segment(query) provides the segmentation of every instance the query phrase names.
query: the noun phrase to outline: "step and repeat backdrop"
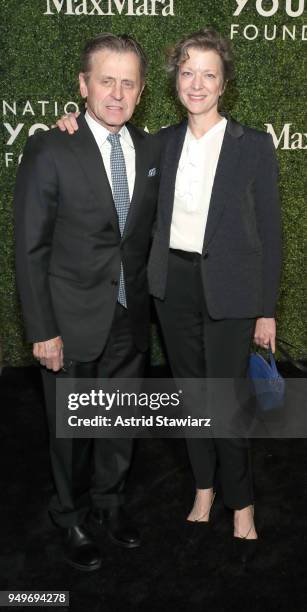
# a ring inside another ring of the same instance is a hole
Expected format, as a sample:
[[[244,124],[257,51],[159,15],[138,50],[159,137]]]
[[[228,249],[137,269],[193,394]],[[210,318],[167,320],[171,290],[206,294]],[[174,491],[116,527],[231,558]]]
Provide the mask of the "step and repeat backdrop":
[[[284,258],[282,282],[278,307],[278,334],[298,346],[296,356],[307,356],[307,284],[306,251],[307,221],[306,192],[307,175],[306,168],[307,131],[306,118],[306,43],[307,37],[306,0],[0,0],[3,36],[1,113],[2,119],[0,238],[1,260],[0,304],[1,346],[5,363],[16,365],[29,362],[31,353],[25,341],[14,276],[14,236],[12,218],[12,196],[17,168],[27,136],[39,130],[49,130],[61,114],[80,109],[81,103],[78,88],[79,55],[86,40],[103,31],[133,34],[145,48],[150,60],[146,91],[134,119],[135,124],[152,132],[181,119],[183,113],[169,84],[165,69],[165,50],[182,36],[206,25],[212,25],[232,40],[236,65],[236,80],[223,97],[223,108],[239,121],[271,133],[279,160],[284,238]],[[159,358],[159,349],[155,338],[154,361]]]

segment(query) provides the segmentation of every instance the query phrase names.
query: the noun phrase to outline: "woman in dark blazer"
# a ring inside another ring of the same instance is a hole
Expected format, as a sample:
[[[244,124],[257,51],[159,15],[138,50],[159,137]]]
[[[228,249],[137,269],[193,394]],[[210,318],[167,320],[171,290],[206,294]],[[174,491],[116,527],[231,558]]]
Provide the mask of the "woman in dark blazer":
[[[149,262],[149,278],[150,290],[154,297],[172,371],[175,378],[240,378],[246,375],[251,342],[275,350],[275,312],[281,265],[281,239],[276,156],[270,135],[244,126],[230,118],[222,117],[218,108],[220,98],[234,73],[230,43],[209,27],[183,38],[170,53],[168,67],[175,80],[178,97],[187,111],[187,120],[162,131],[163,147],[157,224]],[[213,438],[207,439],[188,439],[187,446],[196,483],[196,495],[193,507],[187,519],[191,522],[208,522],[214,495],[213,490],[217,465],[225,505],[234,510],[234,536],[237,545],[246,551],[254,548],[257,535],[254,520],[249,443],[246,439]]]

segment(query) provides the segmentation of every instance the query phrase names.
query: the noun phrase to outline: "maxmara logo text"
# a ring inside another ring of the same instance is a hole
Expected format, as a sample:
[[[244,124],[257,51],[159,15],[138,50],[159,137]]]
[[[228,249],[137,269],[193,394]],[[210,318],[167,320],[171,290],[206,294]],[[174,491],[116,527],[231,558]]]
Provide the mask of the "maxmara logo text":
[[[45,15],[53,15],[61,13],[68,15],[111,16],[118,14],[128,16],[140,16],[144,15],[149,16],[174,16],[174,0],[81,0],[46,0],[46,10]]]
[[[253,41],[258,38],[263,38],[268,41],[281,40],[307,40],[307,24],[295,23],[295,20],[303,16],[307,0],[235,0],[236,6],[233,15],[236,17],[242,17],[246,14],[257,14],[263,18],[263,26],[256,25],[252,23],[245,25],[238,23],[232,23],[230,29],[230,38],[242,37],[249,41]],[[278,25],[274,23],[274,16],[282,12],[285,18],[285,23],[281,25],[280,20]]]

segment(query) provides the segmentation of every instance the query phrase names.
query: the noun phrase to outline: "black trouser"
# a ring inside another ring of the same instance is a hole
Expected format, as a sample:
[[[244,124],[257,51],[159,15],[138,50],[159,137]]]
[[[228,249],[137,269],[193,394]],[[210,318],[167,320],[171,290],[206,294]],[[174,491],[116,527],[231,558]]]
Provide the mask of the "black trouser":
[[[170,250],[167,288],[165,301],[155,300],[157,310],[163,333],[172,372],[175,378],[236,378],[245,377],[250,347],[255,324],[255,319],[232,319],[214,320],[210,318],[205,303],[200,270],[200,255]],[[249,441],[242,438],[199,438],[186,440],[197,489],[211,488],[214,483],[216,468],[219,467],[219,475],[225,504],[232,509],[241,509],[253,503],[253,498]]]
[[[50,455],[55,487],[55,493],[50,502],[49,511],[55,523],[63,527],[82,524],[91,507],[104,508],[121,504],[124,500],[123,492],[128,469],[130,465],[132,450],[132,439],[104,439],[100,438],[90,439],[81,438],[71,439],[56,438],[56,378],[64,376],[94,378],[142,378],[144,371],[145,355],[137,350],[134,344],[126,309],[117,304],[111,330],[106,347],[98,360],[90,363],[73,364],[67,373],[61,372],[55,374],[44,369],[42,373],[50,438]]]

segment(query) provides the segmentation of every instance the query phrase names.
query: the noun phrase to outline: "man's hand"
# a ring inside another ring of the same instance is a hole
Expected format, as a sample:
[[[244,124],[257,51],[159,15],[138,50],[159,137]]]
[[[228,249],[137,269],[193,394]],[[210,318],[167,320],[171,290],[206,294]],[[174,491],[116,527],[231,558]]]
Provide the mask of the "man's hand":
[[[40,361],[41,365],[43,365],[47,368],[56,372],[60,370],[63,366],[63,344],[62,340],[59,335],[58,337],[48,340],[42,342],[38,342],[33,344],[33,353],[34,357]]]
[[[269,348],[271,345],[272,352],[275,353],[275,347],[276,327],[275,318],[260,318],[257,319],[254,336],[254,343],[264,348]]]
[[[70,113],[66,115],[63,115],[58,121],[57,119],[56,125],[62,132],[67,131],[71,136],[76,131],[79,129],[78,126],[76,119],[80,114],[80,112],[76,112],[74,113]]]

